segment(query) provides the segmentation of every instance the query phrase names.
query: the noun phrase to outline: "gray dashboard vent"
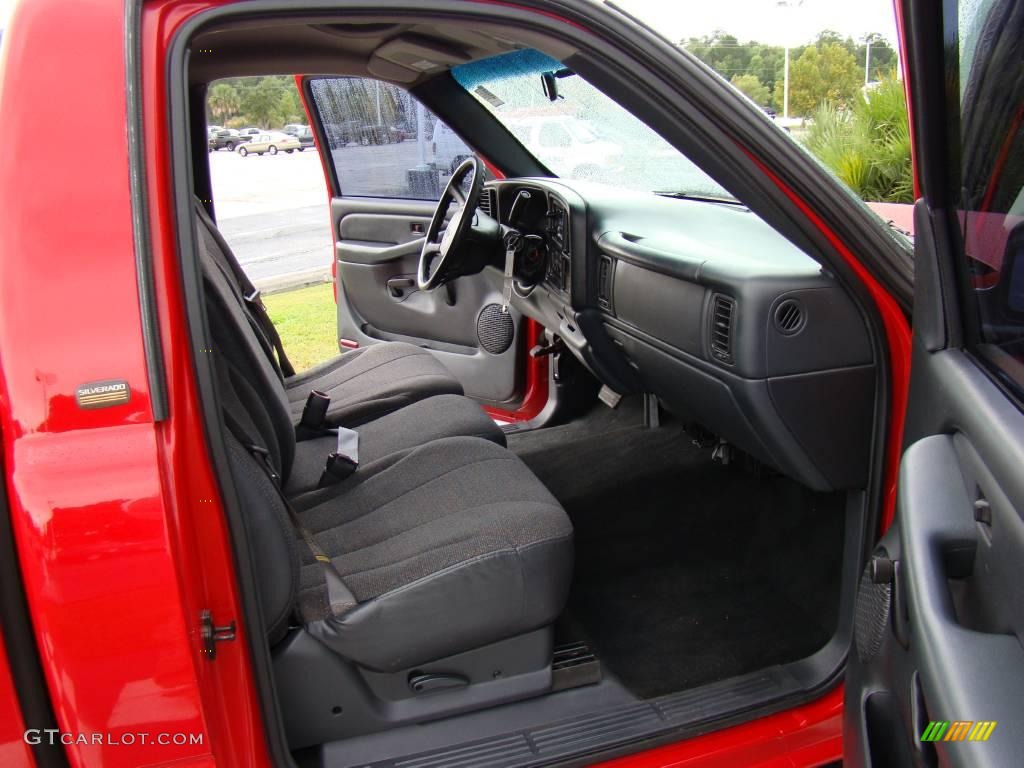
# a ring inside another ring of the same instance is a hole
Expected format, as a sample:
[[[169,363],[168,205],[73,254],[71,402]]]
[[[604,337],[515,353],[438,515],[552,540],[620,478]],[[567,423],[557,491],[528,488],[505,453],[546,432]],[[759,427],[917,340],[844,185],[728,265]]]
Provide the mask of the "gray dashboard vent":
[[[614,268],[614,262],[610,257],[602,255],[599,260],[598,275],[598,305],[605,309],[611,310],[612,306],[612,287]]]
[[[794,299],[786,299],[777,306],[774,315],[775,326],[782,335],[792,335],[800,331],[805,324],[806,316],[802,304]]]
[[[478,206],[481,210],[489,216],[494,217],[496,208],[495,201],[495,190],[492,188],[484,188],[481,193]]]
[[[732,329],[735,313],[735,300],[725,295],[717,294],[713,297],[711,317],[710,344],[711,354],[717,359],[728,363],[732,363]]]

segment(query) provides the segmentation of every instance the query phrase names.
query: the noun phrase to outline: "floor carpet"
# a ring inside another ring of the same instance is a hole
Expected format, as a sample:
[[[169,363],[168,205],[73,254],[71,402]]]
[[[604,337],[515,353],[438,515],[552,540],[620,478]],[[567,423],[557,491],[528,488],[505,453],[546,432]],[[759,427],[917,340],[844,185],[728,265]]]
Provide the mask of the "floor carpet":
[[[641,426],[638,404],[625,402],[614,412],[599,404],[588,417],[565,426],[510,437],[510,447],[523,458],[567,508],[576,530],[576,565],[570,603],[557,628],[559,641],[586,640],[593,646],[606,668],[637,696],[650,698],[802,658],[824,645],[835,629],[843,532],[843,494],[817,494],[780,475],[712,462],[709,449],[698,447],[681,427],[670,423],[653,430]]]

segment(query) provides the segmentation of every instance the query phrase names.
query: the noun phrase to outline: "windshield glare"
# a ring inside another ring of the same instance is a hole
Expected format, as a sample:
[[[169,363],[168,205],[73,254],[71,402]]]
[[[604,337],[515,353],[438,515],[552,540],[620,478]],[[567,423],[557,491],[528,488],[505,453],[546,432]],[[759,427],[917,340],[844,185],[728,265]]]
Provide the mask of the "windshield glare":
[[[459,66],[451,71],[457,82],[490,111],[542,164],[559,177],[602,182],[640,191],[669,191],[693,195],[733,199],[731,195],[645,124],[578,75],[566,72],[561,63],[534,50],[522,50]],[[563,76],[557,77],[558,99],[552,102],[544,93],[542,78],[543,72],[560,72]]]

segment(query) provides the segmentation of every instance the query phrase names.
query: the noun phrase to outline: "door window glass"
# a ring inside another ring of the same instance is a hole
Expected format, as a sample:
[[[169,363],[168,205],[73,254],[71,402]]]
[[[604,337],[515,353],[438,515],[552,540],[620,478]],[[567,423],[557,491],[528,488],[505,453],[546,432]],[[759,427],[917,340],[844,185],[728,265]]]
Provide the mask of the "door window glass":
[[[390,198],[437,200],[444,185],[454,169],[473,152],[454,132],[408,93],[397,86],[368,78],[320,78],[310,82],[315,107],[321,119],[332,163],[343,195]]]
[[[1024,6],[1011,0],[980,0],[960,3],[958,16],[960,90],[961,188],[960,216],[968,289],[976,300],[981,339],[987,354],[1023,385],[1024,379],[1020,366],[1024,361],[1024,118],[1024,78],[1020,62],[1024,61]]]

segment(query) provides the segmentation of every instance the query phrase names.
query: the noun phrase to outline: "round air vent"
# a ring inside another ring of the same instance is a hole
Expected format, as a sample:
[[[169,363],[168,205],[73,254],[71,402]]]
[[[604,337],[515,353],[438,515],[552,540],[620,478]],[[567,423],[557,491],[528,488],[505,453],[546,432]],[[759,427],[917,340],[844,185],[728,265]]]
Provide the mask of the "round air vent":
[[[514,324],[510,314],[502,310],[501,306],[497,304],[488,304],[483,309],[478,317],[477,324],[477,333],[479,344],[483,349],[492,354],[501,354],[508,350],[512,343],[514,336]]]
[[[794,335],[802,329],[806,321],[806,315],[802,304],[794,299],[786,299],[777,306],[774,315],[775,326],[779,332],[785,335]]]

